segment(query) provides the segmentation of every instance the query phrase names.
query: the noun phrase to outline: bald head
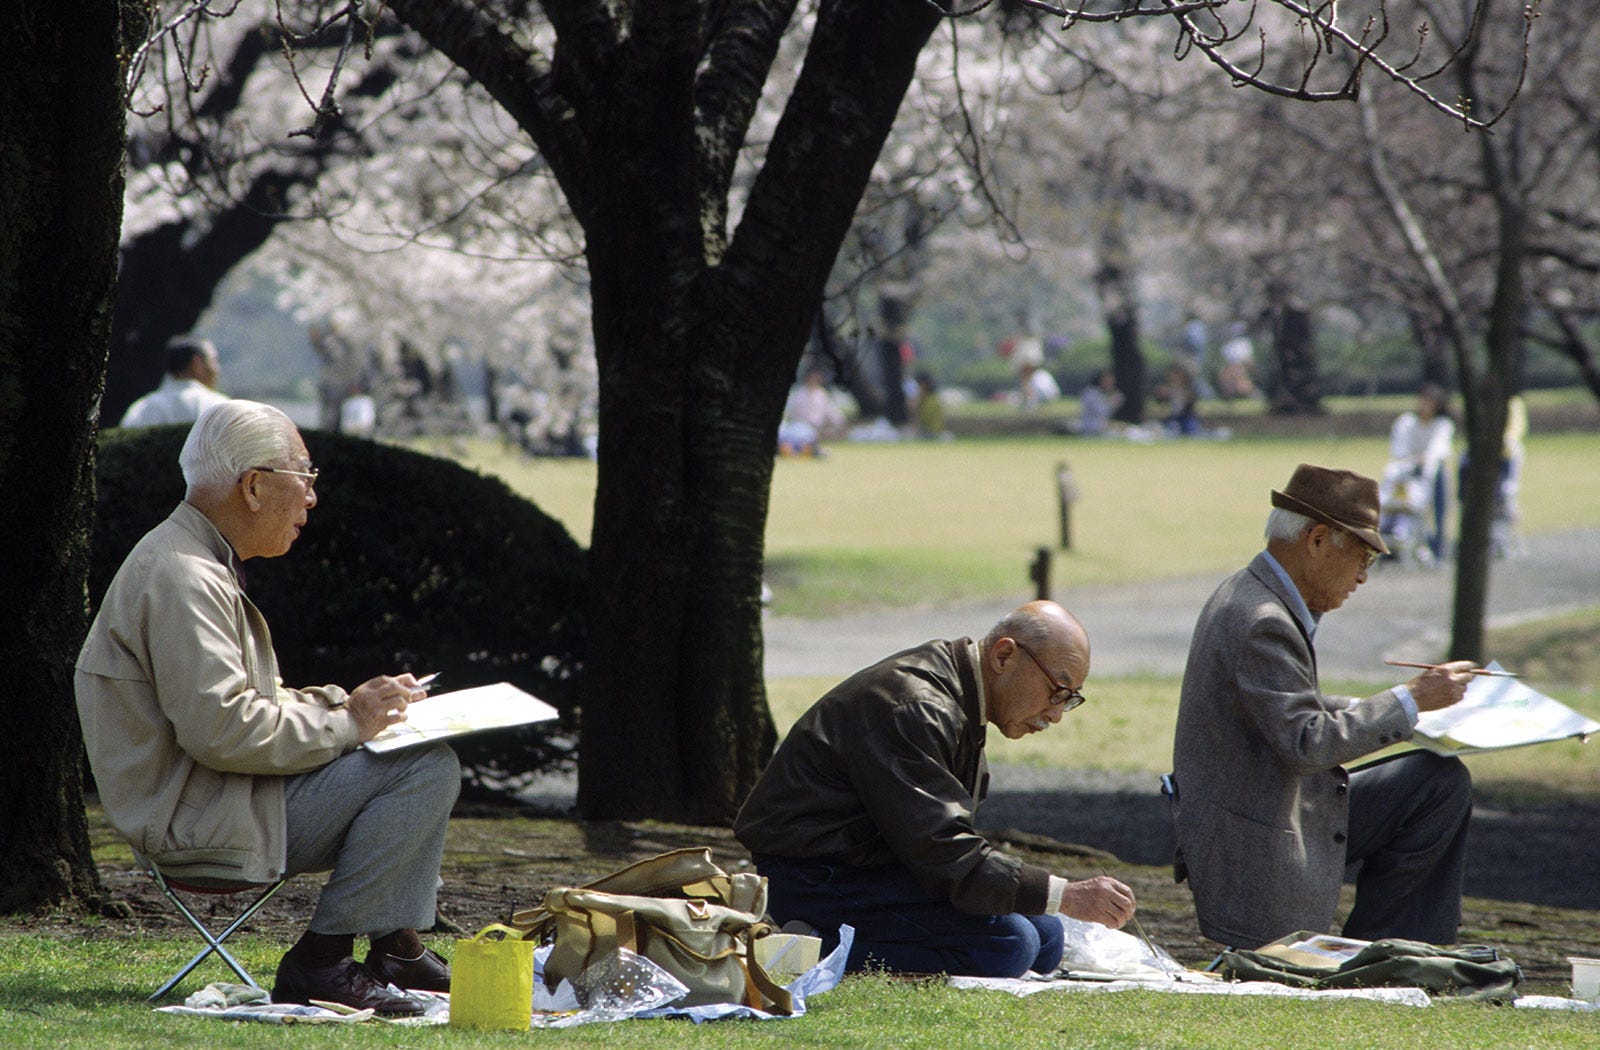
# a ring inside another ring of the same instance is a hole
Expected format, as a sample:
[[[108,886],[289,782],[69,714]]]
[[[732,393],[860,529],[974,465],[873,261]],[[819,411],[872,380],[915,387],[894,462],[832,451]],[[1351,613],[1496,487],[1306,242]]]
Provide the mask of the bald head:
[[[1075,616],[1055,602],[1041,600],[1023,604],[996,623],[980,644],[980,658],[990,720],[1006,736],[1014,739],[1043,730],[1060,721],[1067,709],[1064,698],[1067,690],[1081,691],[1089,672],[1089,644],[1086,632]]]
[[[988,652],[1000,638],[1009,637],[1034,649],[1053,649],[1059,646],[1081,658],[1086,674],[1089,660],[1089,641],[1085,630],[1075,616],[1055,601],[1039,600],[1023,604],[997,622],[983,639],[982,648]]]

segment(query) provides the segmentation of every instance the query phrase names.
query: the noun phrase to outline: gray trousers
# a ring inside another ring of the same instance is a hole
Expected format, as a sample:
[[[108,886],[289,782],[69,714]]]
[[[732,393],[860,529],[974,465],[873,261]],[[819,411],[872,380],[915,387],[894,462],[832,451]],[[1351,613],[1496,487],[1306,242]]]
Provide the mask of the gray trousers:
[[[1418,751],[1356,771],[1351,775],[1346,872],[1356,871],[1356,901],[1342,931],[1346,936],[1365,940],[1398,937],[1440,944],[1455,943],[1459,926],[1468,823],[1472,810],[1470,774],[1461,760]]]
[[[307,929],[318,934],[382,936],[399,929],[424,929],[434,924],[441,864],[449,815],[460,790],[460,767],[455,753],[447,744],[439,743],[378,754],[359,748],[315,770],[286,778],[287,870],[292,874],[332,870]]]

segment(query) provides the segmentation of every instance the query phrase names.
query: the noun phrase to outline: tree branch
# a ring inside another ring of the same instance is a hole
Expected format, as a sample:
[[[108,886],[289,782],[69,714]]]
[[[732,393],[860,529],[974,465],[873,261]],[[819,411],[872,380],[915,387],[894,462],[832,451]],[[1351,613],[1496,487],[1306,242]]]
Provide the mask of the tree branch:
[[[494,17],[471,0],[388,0],[388,6],[400,20],[447,56],[502,105],[540,150],[560,183],[580,224],[593,216],[593,159],[572,101],[556,88],[554,73],[539,53],[523,45],[502,29]]]

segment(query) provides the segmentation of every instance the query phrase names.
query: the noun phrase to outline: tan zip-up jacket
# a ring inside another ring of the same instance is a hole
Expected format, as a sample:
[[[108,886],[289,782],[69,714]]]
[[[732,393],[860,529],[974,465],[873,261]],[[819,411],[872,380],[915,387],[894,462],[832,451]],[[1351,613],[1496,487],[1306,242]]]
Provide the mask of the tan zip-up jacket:
[[[266,621],[241,588],[237,560],[226,540],[203,513],[182,502],[167,519],[139,541],[113,579],[76,663],[75,694],[92,770],[108,819],[133,847],[176,877],[269,881],[285,873],[286,834],[283,776],[319,768],[360,743],[356,721],[344,707],[348,695],[336,685],[294,691],[282,687]]]

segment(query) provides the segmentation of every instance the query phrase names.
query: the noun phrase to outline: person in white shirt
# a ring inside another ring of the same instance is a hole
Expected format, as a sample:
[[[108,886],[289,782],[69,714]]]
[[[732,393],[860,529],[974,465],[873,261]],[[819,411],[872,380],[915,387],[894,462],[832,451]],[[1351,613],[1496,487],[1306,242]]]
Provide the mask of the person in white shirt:
[[[180,336],[168,343],[166,350],[166,372],[158,389],[138,399],[127,409],[120,422],[121,427],[137,427],[194,422],[205,409],[229,398],[215,389],[221,374],[217,349],[209,340]]]
[[[1052,374],[1032,361],[1023,364],[1020,370],[1021,405],[1024,410],[1033,410],[1042,404],[1057,400],[1061,395],[1060,387]]]
[[[1380,496],[1384,520],[1380,528],[1384,534],[1397,536],[1403,548],[1408,542],[1407,529],[1420,524],[1426,531],[1427,554],[1436,562],[1443,556],[1445,544],[1445,513],[1448,500],[1448,475],[1446,468],[1452,452],[1455,423],[1448,409],[1448,399],[1444,390],[1434,383],[1425,383],[1419,388],[1415,408],[1400,415],[1391,426],[1390,457],[1380,484]],[[1407,513],[1413,515],[1413,522],[1402,521]]]

